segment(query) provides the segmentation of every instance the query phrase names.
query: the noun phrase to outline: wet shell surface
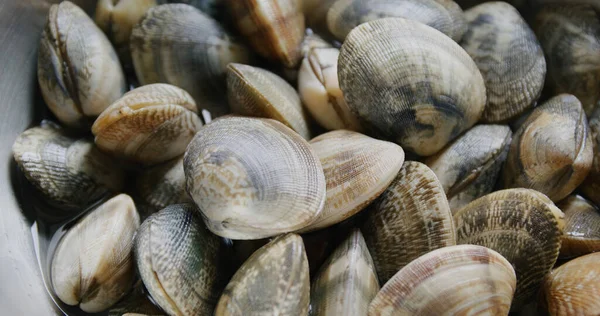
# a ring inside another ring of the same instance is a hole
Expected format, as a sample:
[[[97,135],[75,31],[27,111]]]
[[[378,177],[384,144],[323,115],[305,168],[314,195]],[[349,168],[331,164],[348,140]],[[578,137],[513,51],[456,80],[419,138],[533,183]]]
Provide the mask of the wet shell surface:
[[[501,168],[506,158],[511,141],[512,132],[508,126],[502,125],[477,125],[461,136],[435,155],[426,159],[425,163],[430,167],[442,184],[452,211],[456,211],[470,202],[493,191],[495,185],[500,175]]]
[[[590,254],[574,259],[555,269],[546,277],[541,293],[541,305],[545,307],[550,315],[596,315],[600,309],[600,287],[598,280],[600,277],[600,253]]]
[[[154,84],[140,87],[129,92],[114,103],[100,115],[92,127],[92,132],[95,136],[95,142],[99,148],[118,157],[149,165],[163,162],[183,154],[188,144],[202,124],[197,114],[198,110],[196,104],[190,95],[180,88],[166,84]]]
[[[594,156],[592,166],[589,174],[584,182],[580,187],[582,193],[600,207],[600,105],[592,114],[589,119],[590,136],[592,139]]]
[[[394,179],[404,162],[404,153],[401,147],[393,143],[382,141],[354,132],[343,130],[339,130],[320,135],[310,141],[310,145],[320,160],[323,167],[326,183],[326,198],[323,210],[314,222],[300,231],[304,232],[324,228],[340,222],[359,212],[382,193]]]
[[[386,18],[362,24],[351,31],[341,48],[338,64],[338,73],[340,85],[351,111],[356,114],[363,127],[383,138],[394,140],[406,150],[425,156],[434,154],[461,133],[475,124],[482,114],[486,99],[483,79],[474,62],[460,46],[438,31],[418,22],[399,18]]]
[[[133,28],[131,39],[131,51],[137,77],[142,85],[157,83],[168,83],[186,90],[195,100],[200,108],[210,111],[213,117],[229,113],[226,97],[226,67],[230,62],[248,63],[250,59],[250,53],[246,47],[232,39],[217,22],[194,7],[184,4],[164,4],[150,9],[143,19]]]
[[[203,224],[201,218],[193,205],[189,204],[176,204],[168,207],[152,215],[143,222],[135,238],[135,257],[138,271],[145,286],[155,302],[166,312],[170,315],[206,315],[211,314],[224,284],[221,257],[221,242],[218,237],[210,233]]]
[[[109,194],[118,192],[123,188],[124,178],[124,172],[113,159],[100,151],[95,147],[94,143],[86,139],[77,139],[67,136],[62,129],[49,125],[31,128],[18,135],[12,148],[15,161],[25,176],[42,194],[50,203],[61,207],[61,209],[78,212],[90,204]]]
[[[187,191],[198,206],[209,229],[217,235],[233,239],[258,239],[301,229],[313,222],[322,211],[325,200],[326,181],[318,156],[301,136],[277,121],[269,119],[238,117],[229,117],[216,120],[202,128],[190,144],[184,157],[184,168]]]
[[[593,252],[600,251],[600,210],[595,206],[580,196],[576,195],[571,195],[556,205],[562,210],[565,215],[565,226],[562,238],[562,242],[560,252],[560,257],[565,258],[580,256]]]
[[[393,17],[409,19],[422,23],[436,29],[456,41],[459,41],[466,29],[466,23],[461,9],[456,3],[450,0],[342,0],[338,0],[332,5],[327,14],[327,23],[329,31],[336,37],[336,39],[343,42],[349,32],[357,26],[363,23],[383,18]]]
[[[293,87],[282,78],[271,72],[260,68],[247,65],[232,63],[228,65],[227,78],[228,97],[231,108],[234,113],[246,116],[261,117],[274,119],[282,123],[291,128],[306,139],[310,139],[310,133],[305,115],[303,111],[302,104],[297,92]]]
[[[368,316],[383,315],[508,315],[516,285],[515,272],[509,262],[501,255],[495,251],[484,247],[473,245],[459,245],[438,249],[424,255],[413,261],[401,270],[388,282],[384,286],[371,303],[369,309]]]
[[[589,131],[587,120],[579,101],[572,95],[562,94],[551,99],[535,109],[514,135],[503,172],[504,184],[507,188],[521,187],[534,189],[548,196],[551,200],[556,201],[562,200],[584,181],[591,168],[593,159],[593,146]]]
[[[51,266],[51,278],[54,291],[61,301],[69,305],[78,305],[85,312],[93,313],[102,311],[113,305],[129,292],[133,284],[135,274],[132,251],[134,235],[140,224],[140,220],[133,201],[128,195],[121,194],[104,203],[69,228],[66,234],[61,240],[54,254]]]
[[[170,205],[183,203],[192,202],[185,189],[185,179],[183,165],[183,156],[145,170],[137,177],[136,184],[137,192],[144,204],[156,211],[160,210]]]
[[[52,112],[63,124],[73,127],[88,127],[94,118],[125,92],[126,86],[124,75],[116,53],[107,38],[82,9],[67,0],[51,6],[46,24],[42,33],[38,55],[38,81],[44,100]]]
[[[486,83],[487,103],[482,118],[484,122],[503,122],[514,119],[534,105],[542,90],[546,73],[546,64],[543,51],[533,32],[515,8],[506,2],[488,2],[469,9],[464,14],[469,26],[468,30],[461,41],[461,45],[474,60],[481,72]]]
[[[303,12],[303,4],[301,0],[278,0],[266,1],[244,0],[226,0],[233,18],[237,23],[238,30],[248,40],[255,51],[261,56],[271,61],[277,62],[288,68],[296,67],[302,57],[301,52],[301,44],[304,38],[305,26],[305,18]]]
[[[395,273],[418,257],[435,249],[455,245],[456,241],[452,215],[441,184],[433,172],[425,165],[419,162],[407,161],[403,166],[392,183],[371,206],[367,217],[362,228],[366,242],[374,261],[381,284],[387,282]]]
[[[366,315],[370,303],[379,291],[380,287],[372,260],[360,230],[355,229],[350,235],[331,255],[323,265],[312,284],[311,291],[311,307],[309,315],[350,315],[362,316]]]
[[[307,315],[309,306],[310,294],[309,271],[307,258],[302,239],[298,234],[286,234],[275,239],[255,252],[242,266],[235,274],[223,292],[214,313],[215,316],[234,315]]]
[[[472,244],[484,246],[496,251],[505,257],[515,268],[517,279],[517,286],[512,306],[513,310],[518,310],[525,303],[532,299],[537,292],[545,275],[551,270],[557,259],[561,243],[562,231],[564,224],[564,214],[544,195],[536,191],[528,189],[509,189],[494,192],[472,202],[454,214],[458,244]]]

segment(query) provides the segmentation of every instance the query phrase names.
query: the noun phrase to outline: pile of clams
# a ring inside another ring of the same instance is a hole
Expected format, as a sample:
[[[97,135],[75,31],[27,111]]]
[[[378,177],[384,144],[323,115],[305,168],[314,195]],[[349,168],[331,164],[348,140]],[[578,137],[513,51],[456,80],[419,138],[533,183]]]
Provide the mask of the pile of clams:
[[[40,40],[38,59],[38,84],[52,117],[20,134],[13,145],[15,163],[54,219],[58,218],[65,231],[50,255],[50,289],[54,297],[83,314],[102,312],[114,315],[502,315],[514,314],[587,315],[600,313],[600,248],[600,6],[589,0],[520,1],[517,7],[505,2],[434,0],[186,0],[101,0],[92,17],[68,0],[51,6]]]

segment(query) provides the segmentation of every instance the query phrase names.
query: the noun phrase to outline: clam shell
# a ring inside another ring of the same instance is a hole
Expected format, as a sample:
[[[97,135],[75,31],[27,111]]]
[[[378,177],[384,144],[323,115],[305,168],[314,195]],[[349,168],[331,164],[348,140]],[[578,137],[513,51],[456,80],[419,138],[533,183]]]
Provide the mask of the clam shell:
[[[519,129],[514,134],[503,172],[504,183],[507,188],[523,187],[533,189],[545,194],[553,201],[559,201],[567,196],[584,181],[591,168],[593,159],[593,146],[589,131],[587,120],[579,101],[572,95],[562,94],[551,99],[535,109]]]
[[[326,198],[323,210],[314,222],[300,231],[304,232],[324,228],[340,222],[345,219],[357,213],[380,195],[389,185],[393,181],[404,162],[404,153],[401,147],[393,143],[382,141],[354,132],[343,130],[339,130],[323,134],[310,141],[311,147],[319,158],[323,167],[326,183]]]
[[[222,246],[219,238],[208,231],[203,224],[201,218],[192,204],[179,204],[170,206],[152,215],[142,223],[135,238],[135,257],[138,271],[145,286],[155,302],[166,312],[170,315],[207,315],[211,313],[224,284],[222,267],[223,263],[220,257]]]
[[[353,29],[342,46],[338,62],[338,73],[340,85],[351,111],[356,114],[363,127],[380,136],[397,142],[405,149],[425,156],[434,154],[461,133],[475,124],[483,111],[486,97],[483,79],[475,64],[465,51],[456,43],[436,30],[418,22],[399,18],[387,18],[365,23]]]
[[[589,174],[580,187],[582,193],[600,207],[600,105],[592,114],[589,119],[590,136],[592,140],[593,154],[594,156],[592,166]]]
[[[202,128],[190,144],[184,158],[184,168],[187,191],[198,206],[209,229],[217,235],[233,239],[259,239],[301,229],[313,222],[321,212],[325,199],[325,179],[319,158],[306,141],[296,133],[284,125],[274,120],[269,119],[238,117],[229,117],[216,120]]]
[[[327,23],[329,31],[336,37],[336,39],[343,42],[350,31],[357,26],[363,23],[379,19],[392,17],[410,19],[427,25],[443,33],[454,40],[459,41],[466,29],[466,25],[462,10],[457,4],[450,0],[444,0],[440,1],[434,0],[337,0],[330,8],[327,14]]]
[[[468,10],[464,14],[469,26],[468,30],[461,41],[461,45],[473,59],[480,70],[486,85],[487,103],[481,120],[492,123],[503,122],[514,119],[534,105],[542,90],[546,73],[546,63],[543,51],[533,32],[519,13],[513,6],[505,2],[490,2],[479,5]]]
[[[244,35],[258,54],[268,60],[280,63],[289,68],[295,67],[302,57],[301,52],[301,44],[304,38],[305,22],[302,0],[278,0],[266,1],[244,0],[226,0],[234,20],[236,20],[239,32]]]
[[[69,305],[79,305],[82,310],[91,313],[103,311],[119,301],[132,287],[135,274],[132,252],[134,235],[141,222],[133,201],[129,196],[122,194],[109,200],[84,217],[69,229],[56,248],[51,265],[51,280],[54,291],[61,301]]]
[[[598,283],[600,276],[600,253],[593,253],[572,260],[552,271],[546,278],[541,293],[541,298],[542,304],[546,307],[550,315],[592,315],[597,314],[600,309],[600,287]]]
[[[109,194],[118,192],[123,188],[124,178],[124,172],[113,159],[98,150],[94,143],[86,139],[77,139],[67,136],[63,130],[49,126],[30,128],[18,136],[12,148],[15,161],[25,176],[43,195],[50,203],[58,205],[61,209],[71,211],[79,211],[92,203]]]
[[[198,116],[196,104],[189,94],[180,88],[166,84],[154,84],[140,87],[127,93],[103,112],[92,126],[92,132],[95,136],[95,143],[103,150],[117,156],[148,165],[163,162],[183,154],[188,144],[203,123]]]
[[[116,54],[108,39],[81,8],[68,1],[64,1],[59,4],[52,5],[40,41],[37,70],[38,80],[44,100],[52,112],[63,124],[74,127],[87,127],[94,118],[125,92],[126,84],[124,75]]]
[[[432,170],[440,181],[447,196],[450,207],[453,212],[459,209],[474,200],[493,191],[495,185],[500,175],[500,170],[506,158],[511,141],[512,133],[509,127],[504,125],[477,125],[461,136],[435,155],[428,158],[424,161]]]
[[[382,284],[386,282],[398,271],[418,257],[432,250],[456,244],[456,240],[452,216],[450,209],[441,184],[433,172],[424,164],[408,160],[402,167],[394,180],[386,190],[372,205],[362,228],[366,242],[373,258],[379,279]]]
[[[571,195],[556,205],[562,210],[565,215],[565,225],[562,238],[562,242],[560,250],[560,258],[566,258],[580,256],[593,252],[600,251],[600,211],[592,204],[580,196],[576,195]]]
[[[330,8],[337,0],[303,0],[303,11],[306,18],[306,25],[315,31],[328,37],[332,37],[328,30],[327,23],[327,14]]]
[[[185,179],[183,165],[183,156],[162,164],[150,168],[144,171],[137,177],[136,184],[137,192],[144,204],[156,211],[160,210],[170,205],[191,202],[192,201],[185,189]]]
[[[232,63],[228,65],[227,78],[228,97],[231,108],[234,113],[248,116],[270,118],[279,121],[292,129],[306,139],[310,139],[310,133],[307,121],[303,111],[302,104],[297,92],[293,87],[282,78],[271,72],[260,68],[247,65]]]
[[[362,316],[367,314],[369,304],[378,292],[380,287],[372,260],[360,230],[355,229],[351,234],[331,255],[323,265],[312,284],[311,291],[311,307],[309,315],[350,315]]]
[[[472,202],[454,214],[458,244],[472,244],[484,246],[496,251],[505,257],[515,268],[517,279],[517,286],[512,305],[513,310],[517,310],[535,295],[544,277],[552,268],[558,256],[561,242],[562,230],[564,226],[564,214],[544,195],[536,191],[528,189],[509,189],[491,193]]]
[[[302,238],[295,234],[288,234],[276,238],[272,241],[255,252],[242,266],[233,277],[225,289],[214,312],[214,316],[233,315],[304,315],[308,314],[310,289],[308,264]]]
[[[229,112],[225,97],[226,93],[226,67],[230,62],[248,63],[250,59],[250,54],[246,47],[232,39],[221,27],[217,22],[194,7],[184,4],[164,4],[150,9],[143,19],[134,27],[131,37],[131,49],[136,75],[142,85],[154,83],[168,83],[184,89],[191,94],[200,107],[210,111],[213,116],[218,116]]]
[[[384,286],[371,303],[368,315],[508,315],[509,310],[516,283],[515,272],[509,262],[500,254],[490,249],[474,245],[459,245],[438,249],[424,255],[413,261],[401,270],[388,282]]]

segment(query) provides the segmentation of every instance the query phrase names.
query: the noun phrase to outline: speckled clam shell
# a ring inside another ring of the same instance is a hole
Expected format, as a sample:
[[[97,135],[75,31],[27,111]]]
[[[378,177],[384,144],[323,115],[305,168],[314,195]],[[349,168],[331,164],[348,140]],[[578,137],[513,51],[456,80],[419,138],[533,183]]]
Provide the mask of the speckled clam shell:
[[[184,157],[184,167],[187,191],[198,206],[209,229],[217,235],[233,239],[258,239],[301,229],[313,222],[322,211],[325,200],[325,178],[319,158],[302,137],[278,121],[269,119],[238,117],[228,117],[213,121],[200,130],[189,146]]]
[[[600,278],[600,253],[593,253],[574,259],[555,269],[547,276],[541,291],[541,305],[547,308],[549,315],[592,315],[597,314],[600,309],[600,286],[598,282]]]
[[[534,105],[542,90],[546,73],[546,63],[543,51],[533,32],[519,13],[513,6],[505,2],[488,2],[469,9],[464,14],[469,26],[468,30],[462,38],[461,45],[473,59],[480,70],[486,84],[487,102],[482,118],[483,121],[492,123],[509,121],[516,118]]]
[[[393,17],[409,19],[425,24],[443,33],[454,40],[459,41],[466,29],[465,19],[462,11],[458,5],[450,0],[444,0],[440,1],[434,0],[338,0],[332,5],[327,14],[327,23],[329,31],[340,41],[344,41],[348,33],[357,26],[363,23],[383,18]]]
[[[438,249],[424,255],[413,261],[401,270],[388,282],[384,286],[371,303],[369,309],[368,316],[384,315],[508,315],[516,284],[515,272],[509,262],[501,255],[495,251],[484,247],[473,245],[459,245]]]
[[[436,175],[442,184],[452,211],[456,211],[470,202],[493,191],[495,185],[500,175],[501,168],[506,158],[511,141],[512,132],[508,126],[502,125],[477,125],[451,143],[435,155],[428,158],[424,161]]]
[[[60,300],[69,305],[78,305],[85,312],[93,313],[105,310],[120,300],[131,289],[135,275],[134,262],[132,252],[134,235],[140,224],[140,219],[132,199],[124,193],[107,201],[81,219],[73,226],[69,228],[57,247],[51,263],[51,279],[54,292]]]
[[[131,39],[131,49],[136,75],[141,84],[166,83],[182,88],[192,95],[200,108],[210,111],[213,117],[229,113],[226,97],[226,67],[230,62],[248,63],[251,57],[247,48],[230,37],[217,22],[194,7],[184,4],[165,4],[151,8],[145,16],[133,29]]]
[[[415,21],[398,18],[386,18],[365,23],[353,29],[342,46],[338,62],[339,83],[349,107],[356,115],[364,128],[381,137],[393,140],[399,144],[406,150],[425,156],[434,154],[460,134],[475,124],[482,114],[486,99],[483,79],[474,62],[460,46],[437,30]]]
[[[50,203],[70,212],[74,211],[78,212],[90,204],[109,194],[118,192],[123,188],[124,178],[124,172],[112,158],[100,151],[91,140],[71,138],[61,129],[48,125],[28,129],[18,136],[12,148],[15,161],[25,176],[42,194]]]
[[[302,239],[298,234],[286,234],[275,239],[255,252],[240,268],[232,278],[223,293],[214,312],[214,316],[235,315],[307,315],[309,306],[310,294],[310,289],[308,263]]]
[[[579,101],[573,95],[562,94],[551,99],[534,109],[522,126],[515,132],[503,171],[504,185],[508,188],[520,187],[534,189],[545,194],[553,201],[559,201],[567,196],[584,181],[591,168],[593,159],[593,146],[586,117]]]
[[[580,196],[576,195],[571,195],[560,202],[556,205],[565,213],[565,227],[563,233],[560,254],[560,258],[567,258],[579,256],[594,252],[600,251],[600,210],[595,206]]]
[[[593,148],[593,160],[590,172],[580,187],[582,193],[600,207],[600,105],[592,114],[589,119],[590,136],[592,140]]]
[[[248,40],[255,51],[261,56],[271,61],[279,63],[286,67],[291,68],[295,67],[302,57],[301,52],[301,44],[304,37],[305,27],[305,20],[303,12],[303,5],[301,0],[276,0],[266,1],[244,0],[226,0],[232,16],[237,23],[238,30]]]
[[[136,179],[136,186],[137,192],[144,204],[150,207],[155,211],[160,210],[170,205],[191,202],[192,201],[185,189],[185,179],[183,165],[183,156],[159,165],[154,166],[143,171]]]
[[[366,315],[370,303],[380,289],[374,265],[360,230],[355,229],[346,240],[342,242],[322,266],[312,284],[311,291],[311,307],[309,315],[334,315],[361,316]]]
[[[190,204],[176,204],[168,207],[152,215],[143,222],[135,238],[135,256],[137,268],[143,283],[155,302],[169,315],[206,315],[212,313],[220,292],[224,285],[221,255],[222,247],[220,239],[207,230],[194,206]]]
[[[373,258],[379,279],[383,284],[402,268],[418,257],[435,249],[455,245],[456,240],[452,215],[441,184],[433,172],[424,164],[412,161],[407,161],[400,170],[395,179],[379,198],[372,205],[362,228],[366,242]]]
[[[292,129],[306,139],[310,139],[310,133],[306,117],[303,111],[302,104],[297,92],[292,86],[283,79],[275,74],[267,70],[247,65],[232,63],[228,65],[227,76],[227,86],[229,103],[233,112],[237,114],[248,116],[270,118],[279,121]]]
[[[536,294],[546,273],[550,271],[555,263],[559,253],[564,223],[564,214],[544,195],[536,191],[528,189],[510,189],[493,192],[472,202],[454,214],[458,244],[474,244],[484,246],[496,251],[505,257],[515,268],[517,279],[517,286],[512,307],[514,311],[518,310]]]
[[[94,23],[81,8],[68,1],[64,1],[59,4],[52,5],[40,41],[37,70],[38,80],[44,100],[52,112],[63,124],[73,127],[89,127],[94,118],[125,92],[126,87],[125,78],[117,56],[109,41],[104,34]]]
[[[166,84],[154,84],[140,87],[129,92],[106,109],[98,118],[92,127],[92,132],[95,136],[95,142],[101,149],[118,157],[149,165],[163,162],[184,154],[186,147],[202,124],[197,114],[198,110],[196,104],[190,95],[180,88]]]
[[[537,36],[545,52],[548,72],[546,80],[546,85],[553,94],[566,93],[574,94],[580,101],[587,115],[591,114],[593,110],[600,102],[600,55],[596,52],[600,51],[600,15],[592,7],[585,5],[576,5],[571,1],[562,5],[552,5],[544,6],[536,15],[533,24]]]

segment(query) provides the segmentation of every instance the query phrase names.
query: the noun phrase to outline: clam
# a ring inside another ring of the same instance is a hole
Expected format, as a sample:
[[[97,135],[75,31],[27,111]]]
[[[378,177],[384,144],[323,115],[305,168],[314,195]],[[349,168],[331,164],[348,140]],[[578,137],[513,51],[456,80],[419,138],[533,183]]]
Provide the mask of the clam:
[[[221,27],[217,22],[194,7],[184,4],[164,4],[150,9],[144,17],[133,29],[130,41],[133,61],[137,77],[142,85],[154,83],[167,83],[180,87],[192,95],[199,107],[210,111],[213,116],[221,115],[229,112],[225,97],[226,87],[226,66],[232,62],[247,63],[250,59],[249,51],[242,45],[233,40]]]
[[[487,104],[483,113],[482,120],[490,123],[503,122],[516,118],[534,105],[542,90],[546,73],[546,63],[543,51],[533,32],[519,13],[512,5],[500,1],[481,4],[466,11],[464,15],[468,23],[469,27],[462,39],[461,45],[473,59],[480,70],[485,81],[487,94]]]
[[[581,102],[587,115],[590,115],[593,110],[600,102],[600,53],[600,17],[593,7],[585,5],[576,5],[571,2],[561,5],[546,5],[536,15],[534,24],[536,33],[546,55],[548,73],[546,81],[546,85],[553,94],[567,93],[575,95]]]
[[[332,48],[333,46],[327,41],[322,37],[315,33],[310,29],[306,29],[304,38],[301,45],[301,52],[303,57],[306,58],[312,49],[321,48]]]
[[[439,248],[455,245],[456,241],[452,215],[441,184],[433,172],[424,164],[412,161],[404,162],[402,168],[388,188],[372,205],[362,228],[367,245],[373,258],[379,279],[382,284],[386,282],[398,271],[417,258],[426,253]]]
[[[564,214],[552,202],[548,197],[536,191],[528,189],[510,189],[493,192],[470,203],[454,214],[458,244],[472,244],[484,246],[494,250],[501,254],[512,264],[515,269],[517,280],[517,286],[512,305],[512,309],[516,311],[535,295],[546,273],[550,272],[558,257],[564,223]]]
[[[203,224],[200,216],[192,204],[178,204],[169,206],[147,218],[140,227],[135,239],[135,258],[138,271],[145,286],[155,302],[166,312],[170,315],[209,315],[212,311],[224,284],[221,255],[222,245],[220,239],[209,232]]]
[[[126,86],[125,78],[116,54],[108,39],[81,8],[68,1],[64,1],[59,4],[52,5],[41,37],[38,55],[37,75],[43,98],[51,111],[63,124],[74,127],[87,127],[94,118],[125,92]]]
[[[404,161],[404,153],[401,147],[396,144],[379,140],[354,132],[343,130],[339,130],[326,133],[311,140],[310,145],[320,160],[323,167],[326,183],[326,198],[323,210],[311,224],[300,231],[304,232],[324,228],[340,222],[345,219],[357,213],[379,196],[395,178]]]
[[[500,170],[506,158],[511,141],[512,132],[508,126],[502,125],[477,125],[461,136],[435,155],[426,159],[425,163],[430,167],[442,184],[452,211],[455,211],[474,200],[493,191],[495,185],[500,175]]]
[[[562,210],[565,215],[565,225],[562,238],[562,242],[560,250],[560,257],[564,258],[580,256],[593,252],[600,251],[600,212],[598,208],[580,196],[576,195],[571,195],[556,205]]]
[[[592,138],[594,156],[591,171],[580,187],[583,194],[591,200],[598,206],[600,206],[600,107],[599,105],[589,118],[590,137]]]
[[[302,229],[314,221],[321,212],[325,199],[325,179],[319,158],[302,137],[281,123],[270,119],[239,117],[229,117],[216,120],[202,128],[189,145],[184,157],[184,168],[187,191],[198,206],[209,229],[217,235],[233,239],[259,239]]]
[[[140,224],[140,220],[133,201],[129,196],[122,194],[107,201],[78,221],[69,229],[56,248],[51,265],[51,280],[54,291],[61,301],[69,305],[79,305],[82,310],[91,313],[103,311],[119,301],[132,287],[135,274],[132,252],[134,235]]]
[[[486,99],[484,81],[474,62],[460,46],[437,30],[415,21],[398,18],[385,18],[361,24],[350,32],[341,49],[338,64],[338,75],[341,89],[351,111],[357,115],[362,127],[383,138],[394,140],[406,150],[425,156],[434,154],[461,133],[475,124],[483,111]]]
[[[123,187],[124,173],[113,159],[98,150],[90,140],[71,138],[61,129],[48,125],[28,129],[18,136],[12,148],[15,161],[25,176],[42,194],[50,203],[58,206],[62,209],[72,211],[79,211],[90,204],[111,193],[119,192]]]
[[[308,264],[301,236],[294,234],[286,234],[275,239],[255,252],[242,266],[235,274],[223,292],[214,312],[214,316],[233,315],[305,315],[308,314],[310,289]]]
[[[311,307],[309,315],[351,315],[362,316],[367,314],[367,310],[370,303],[380,289],[379,284],[372,260],[360,230],[355,229],[351,234],[331,255],[323,265],[312,284],[311,291]]]
[[[183,156],[145,170],[137,177],[136,182],[137,192],[143,202],[143,204],[150,207],[156,211],[160,210],[170,205],[183,203],[192,202],[185,189],[185,179],[183,167]]]
[[[597,314],[600,309],[600,288],[597,281],[600,277],[600,253],[593,253],[572,260],[552,271],[546,278],[541,293],[541,305],[546,307],[550,315],[592,315]]]
[[[190,95],[180,88],[166,84],[154,84],[140,87],[127,93],[108,108],[101,114],[92,126],[92,132],[95,136],[95,142],[99,148],[118,157],[149,165],[163,162],[183,154],[188,144],[203,123],[197,115],[198,109],[196,104]]]
[[[397,273],[390,281],[385,284],[369,306],[369,316],[384,315],[508,315],[516,285],[515,272],[512,266],[502,255],[491,249],[474,245],[459,245],[438,249],[424,255],[413,261]]]
[[[379,19],[393,17],[410,19],[427,25],[443,33],[454,40],[459,41],[466,30],[466,25],[462,10],[453,0],[397,0],[393,1],[387,0],[337,0],[329,9],[327,15],[327,23],[329,31],[336,37],[336,39],[343,42],[350,31],[360,24]]]
[[[521,187],[533,189],[545,194],[553,201],[558,201],[566,197],[578,186],[583,182],[591,169],[593,157],[593,146],[585,114],[578,99],[571,95],[563,94],[550,99],[542,105],[535,108],[520,128],[515,132],[509,151],[503,173],[504,183],[507,188]]]
[[[305,106],[318,123],[325,128],[330,130],[341,129],[347,129],[361,131],[360,124],[357,119],[350,111],[340,88],[338,78],[338,63],[339,49],[331,47],[314,47],[308,51],[302,62],[298,75],[298,90],[301,99]]]
[[[330,37],[332,34],[328,34],[327,19],[327,14],[330,8],[337,0],[303,0],[303,11],[306,18],[306,22],[307,26],[319,33]]]
[[[228,97],[229,103],[233,112],[239,114],[247,116],[270,118],[279,121],[292,129],[306,139],[310,139],[310,133],[307,121],[303,110],[301,101],[295,89],[283,79],[272,72],[256,67],[240,64],[232,63],[228,65],[227,74],[227,81]]]

